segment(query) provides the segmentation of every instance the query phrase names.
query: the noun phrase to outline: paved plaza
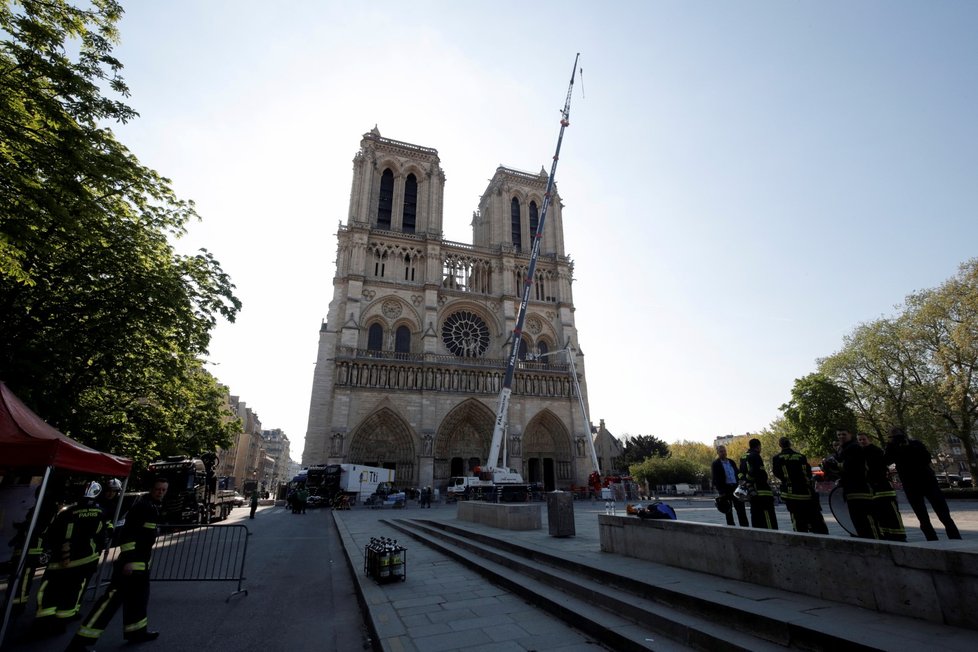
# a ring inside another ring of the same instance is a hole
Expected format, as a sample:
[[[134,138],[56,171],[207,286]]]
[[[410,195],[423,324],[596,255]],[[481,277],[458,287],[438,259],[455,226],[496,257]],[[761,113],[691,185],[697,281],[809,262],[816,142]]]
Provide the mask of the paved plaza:
[[[442,519],[473,530],[492,529],[456,520],[456,505],[437,504],[430,509],[421,509],[413,502],[401,510],[358,507],[348,511],[311,510],[307,515],[293,515],[282,506],[262,506],[255,520],[248,520],[246,508],[234,510],[228,524],[247,527],[250,532],[244,595],[230,597],[235,584],[204,582],[161,582],[153,584],[150,608],[150,626],[163,632],[159,640],[139,647],[142,652],[214,649],[256,652],[315,650],[346,652],[375,649],[427,652],[468,649],[490,652],[529,650],[589,651],[608,648],[527,600],[493,584],[456,561],[407,537],[385,521],[393,519]],[[731,581],[700,574],[692,575],[646,562],[600,551],[597,520],[605,511],[603,502],[575,501],[575,537],[549,537],[544,504],[542,530],[503,533],[507,537],[549,553],[661,583],[666,580],[718,593],[737,590]],[[960,631],[917,620],[895,639],[890,631],[906,622],[855,608],[835,606],[827,611],[867,632],[873,649],[925,649],[972,650],[978,634],[967,630],[963,644],[958,638]],[[364,548],[371,536],[397,538],[407,548],[406,581],[381,586],[363,574]],[[911,513],[904,514],[911,544],[978,550],[978,501],[953,501],[950,508],[965,539],[959,542],[942,541],[926,544]],[[722,524],[723,518],[709,497],[668,499],[681,520]],[[63,651],[69,634],[29,644],[12,638],[4,649],[28,652]],[[134,650],[123,641],[119,614],[98,643],[97,650]],[[656,650],[685,649],[663,639],[649,642]],[[783,505],[776,509],[782,529],[791,525]],[[812,611],[812,600],[792,599],[797,609]],[[840,536],[845,535],[828,513],[829,530]],[[769,591],[757,589],[758,602],[771,602]],[[22,632],[30,613],[18,621],[16,631]]]
[[[373,510],[361,508],[333,513],[347,552],[356,564],[362,563],[364,547],[373,536],[399,539],[407,548],[406,582],[380,585],[364,576],[362,567],[356,579],[374,624],[381,649],[412,651],[471,649],[499,651],[538,650],[600,650],[604,646],[547,613],[486,581],[481,575],[408,538],[384,521],[407,518],[452,520],[458,527],[501,535],[499,530],[457,520],[455,505],[440,505],[422,510],[412,504],[401,510]],[[732,591],[738,583],[693,573],[680,572],[651,563],[601,552],[596,516],[606,513],[604,502],[575,501],[575,535],[571,537],[550,537],[543,506],[544,527],[538,531],[506,532],[502,535],[549,553],[628,574],[668,575],[675,581],[697,582],[712,585],[716,591]],[[909,643],[932,650],[937,640],[943,649],[971,650],[978,634],[921,621],[911,622],[909,635],[892,617],[846,606],[830,605],[839,617],[866,631],[870,649],[905,649]],[[965,540],[949,542],[936,522],[941,542],[927,543],[903,501],[909,544],[971,549],[978,553],[978,501],[953,501],[951,511]],[[714,507],[712,497],[677,498],[666,498],[681,520],[722,525],[725,517]],[[799,597],[793,600],[799,613],[826,608],[824,602]],[[831,536],[848,536],[825,507],[825,515]],[[790,519],[784,505],[777,506],[777,514],[781,528],[790,530]],[[686,649],[660,640],[654,649]],[[617,513],[624,514],[624,504],[616,504]],[[897,631],[896,635],[885,634],[887,629]]]

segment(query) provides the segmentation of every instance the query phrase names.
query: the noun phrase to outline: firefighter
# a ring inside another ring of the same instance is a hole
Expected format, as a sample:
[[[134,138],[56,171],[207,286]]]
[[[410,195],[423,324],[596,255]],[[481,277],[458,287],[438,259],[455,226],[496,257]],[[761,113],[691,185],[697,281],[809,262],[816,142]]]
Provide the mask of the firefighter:
[[[78,614],[85,589],[97,567],[100,554],[106,542],[106,526],[104,513],[96,500],[102,489],[98,482],[90,482],[85,488],[82,499],[78,502],[61,510],[48,528],[44,536],[45,547],[49,560],[38,591],[38,607],[29,637],[39,638],[57,635],[65,631],[67,621]]]
[[[139,643],[157,639],[160,632],[148,630],[147,608],[150,588],[149,576],[151,552],[156,538],[160,506],[168,488],[168,481],[164,478],[157,478],[150,493],[133,505],[119,534],[120,554],[114,565],[112,579],[108,589],[94,606],[70,644],[68,650],[83,650],[96,642],[120,606],[123,606],[123,626],[124,638],[131,643]]]
[[[880,537],[873,507],[873,493],[869,483],[866,455],[853,436],[848,430],[840,430],[836,432],[838,444],[835,460],[838,464],[840,480],[850,517],[856,532],[855,536],[860,538],[879,539]]]
[[[115,520],[114,522],[117,507],[117,503],[122,489],[122,484],[117,478],[111,478],[108,482],[104,484],[102,494],[98,497],[98,502],[102,509],[105,515],[105,521],[107,530],[106,535],[107,546],[111,545],[114,536]]]
[[[895,463],[907,499],[919,521],[919,526],[928,541],[938,541],[938,536],[932,524],[924,500],[928,500],[943,525],[949,539],[962,539],[961,534],[951,516],[947,502],[940,490],[935,474],[931,467],[931,455],[925,445],[919,441],[908,438],[904,429],[900,427],[892,427],[889,433],[889,442],[885,450],[885,460],[890,463]]]
[[[29,602],[33,582],[37,569],[46,563],[42,535],[58,510],[58,504],[53,495],[46,497],[41,505],[38,518],[28,544],[23,572],[18,581],[12,601],[13,608],[18,611],[24,610]],[[38,486],[34,493],[35,503],[26,513],[24,520],[13,524],[16,532],[9,543],[13,548],[11,560],[12,572],[7,582],[13,582],[13,576],[19,559],[24,552],[27,532],[32,521],[34,510],[38,508],[37,501],[42,487]]]
[[[752,528],[772,529],[777,530],[778,526],[774,506],[773,492],[768,482],[768,477],[761,456],[761,443],[759,439],[753,438],[748,442],[749,448],[741,458],[739,479],[749,490],[753,490],[750,500],[751,510],[751,524]]]
[[[805,455],[793,450],[790,439],[783,437],[778,440],[781,452],[774,456],[772,463],[772,472],[781,482],[781,495],[790,514],[794,531],[806,533],[828,534],[828,529],[823,518],[818,494],[814,491],[810,466]]]
[[[895,491],[888,477],[888,466],[884,458],[884,451],[872,443],[866,433],[857,433],[857,442],[863,450],[867,463],[867,478],[873,493],[873,511],[880,538],[885,540],[907,542],[906,532],[899,509]]]

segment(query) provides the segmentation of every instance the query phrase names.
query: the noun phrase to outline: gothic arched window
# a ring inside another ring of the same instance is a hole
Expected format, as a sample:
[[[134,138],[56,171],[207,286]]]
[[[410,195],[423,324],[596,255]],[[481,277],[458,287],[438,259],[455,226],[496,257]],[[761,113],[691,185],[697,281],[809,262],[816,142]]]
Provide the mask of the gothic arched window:
[[[520,203],[518,199],[514,197],[511,202],[511,217],[512,243],[514,247],[518,251],[522,249],[522,237],[521,218]]]
[[[367,349],[370,351],[381,351],[383,347],[383,329],[381,325],[376,322],[369,327],[368,334]]]
[[[393,172],[388,168],[382,173],[378,207],[377,228],[390,230],[391,221],[394,187],[394,179]]]
[[[535,201],[531,201],[529,205],[529,226],[531,238],[535,236],[538,226],[538,209]]]
[[[519,345],[518,359],[524,362],[527,356],[528,348],[527,341],[521,337]]]
[[[545,356],[549,351],[549,347],[545,341],[539,341],[537,347],[539,356]],[[544,362],[548,362],[547,357],[541,357],[540,360]]]
[[[418,186],[416,178],[414,174],[409,174],[405,182],[404,195],[404,203],[402,219],[402,231],[405,233],[415,233],[416,225],[417,198],[418,190]]]
[[[395,334],[395,353],[410,353],[411,349],[411,335],[410,330],[407,326],[403,325],[396,329]]]

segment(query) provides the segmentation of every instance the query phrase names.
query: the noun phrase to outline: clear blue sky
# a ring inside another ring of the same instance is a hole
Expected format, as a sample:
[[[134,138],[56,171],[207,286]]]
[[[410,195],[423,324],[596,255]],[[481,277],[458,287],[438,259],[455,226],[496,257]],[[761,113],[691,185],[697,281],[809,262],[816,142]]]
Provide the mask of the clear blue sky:
[[[171,179],[180,197],[195,199],[203,219],[178,246],[185,251],[208,247],[231,275],[245,306],[236,324],[221,324],[213,338],[209,369],[257,412],[265,428],[284,428],[298,460],[304,440],[319,327],[331,300],[337,225],[347,217],[353,158],[362,135],[376,124],[384,136],[439,149],[446,176],[444,226],[447,239],[471,243],[471,215],[497,164],[534,172],[550,164],[574,54],[580,51],[584,77],[578,81],[556,181],[563,200],[566,249],[575,261],[574,300],[590,395],[590,415],[617,435],[652,434],[668,442],[760,430],[777,417],[795,379],[814,371],[817,358],[832,354],[856,324],[892,313],[909,292],[939,285],[978,250],[978,3],[873,1],[657,2],[269,2],[172,0],[165,2],[128,2],[117,53],[141,118],[115,131],[143,162]]]

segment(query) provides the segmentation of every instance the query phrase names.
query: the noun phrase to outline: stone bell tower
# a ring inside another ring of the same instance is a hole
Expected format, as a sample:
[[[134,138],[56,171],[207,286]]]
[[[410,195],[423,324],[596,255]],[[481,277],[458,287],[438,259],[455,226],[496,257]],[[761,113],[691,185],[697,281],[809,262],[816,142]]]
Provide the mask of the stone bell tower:
[[[327,318],[321,326],[303,464],[356,463],[395,468],[398,486],[443,486],[450,476],[464,475],[486,460],[509,346],[519,346],[521,362],[516,372],[510,406],[507,443],[511,465],[521,469],[525,478],[552,489],[584,484],[591,470],[585,437],[591,436],[590,424],[584,422],[566,355],[569,343],[586,406],[583,356],[578,345],[571,288],[573,264],[564,251],[561,201],[555,190],[548,214],[522,339],[514,344],[512,336],[547,183],[547,173],[532,174],[498,166],[472,219],[473,245],[444,241],[442,232],[445,177],[437,150],[382,137],[376,127],[364,135],[354,161],[349,213],[339,230],[336,268]]]

